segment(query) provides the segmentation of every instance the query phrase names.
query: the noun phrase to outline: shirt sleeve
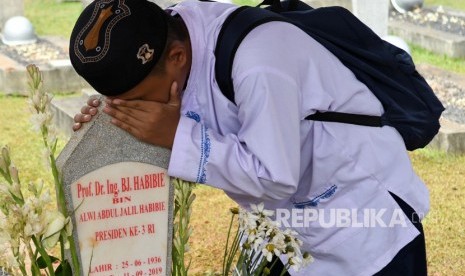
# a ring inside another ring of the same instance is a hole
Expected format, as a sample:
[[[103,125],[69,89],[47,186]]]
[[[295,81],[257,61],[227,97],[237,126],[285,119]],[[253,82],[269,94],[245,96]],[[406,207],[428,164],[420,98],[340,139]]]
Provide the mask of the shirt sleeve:
[[[169,169],[169,174],[186,180],[207,184],[221,189],[228,193],[242,196],[254,200],[278,200],[287,199],[295,193],[299,182],[300,168],[300,110],[299,101],[300,95],[297,83],[286,70],[289,65],[278,66],[266,64],[270,59],[269,53],[265,53],[250,60],[250,51],[244,51],[239,55],[239,49],[235,62],[242,58],[250,63],[259,64],[259,66],[249,66],[244,63],[244,67],[236,68],[234,79],[236,102],[238,109],[238,118],[241,126],[238,132],[233,134],[221,135],[194,119],[183,117],[179,123],[174,143]]]

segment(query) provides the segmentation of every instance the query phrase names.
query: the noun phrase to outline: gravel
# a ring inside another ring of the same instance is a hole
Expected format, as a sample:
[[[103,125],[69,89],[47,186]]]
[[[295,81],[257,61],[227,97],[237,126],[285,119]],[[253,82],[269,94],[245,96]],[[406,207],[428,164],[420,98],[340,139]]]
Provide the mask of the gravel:
[[[423,76],[441,101],[446,109],[443,113],[443,117],[461,124],[465,124],[465,76],[462,76],[445,72],[441,72],[437,70],[428,69],[428,67],[423,66],[421,72]],[[465,36],[465,13],[458,11],[444,10],[443,6],[437,7],[428,7],[418,8],[412,11],[402,14],[394,10],[390,12],[390,20],[403,21],[437,30],[443,32],[450,33],[458,35]]]
[[[424,26],[441,31],[461,35],[465,35],[465,14],[446,12],[441,6],[434,8],[427,7],[419,8],[402,14],[396,11],[390,11],[390,20],[394,20],[407,22]]]
[[[41,64],[46,63],[51,60],[64,59],[68,59],[68,55],[59,47],[46,40],[38,38],[37,43],[23,45],[9,46],[4,44],[0,44],[0,52],[16,61],[17,62],[23,65],[34,64]]]
[[[423,76],[431,87],[437,96],[441,101],[446,109],[443,113],[443,117],[461,124],[465,124],[465,87],[453,81],[442,75],[438,75],[429,73],[423,73]]]

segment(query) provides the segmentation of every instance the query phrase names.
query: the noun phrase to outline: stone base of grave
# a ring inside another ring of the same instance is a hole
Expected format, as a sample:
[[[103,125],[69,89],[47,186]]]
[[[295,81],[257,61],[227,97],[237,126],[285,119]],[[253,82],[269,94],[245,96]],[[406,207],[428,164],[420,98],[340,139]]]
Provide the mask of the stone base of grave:
[[[439,132],[433,140],[427,147],[430,148],[447,152],[453,154],[465,154],[465,124],[460,124],[452,121],[446,118],[441,118],[441,127]],[[55,123],[66,137],[70,137],[73,133],[72,128],[74,115],[80,112],[81,107],[85,105],[88,97],[97,93],[91,89],[88,89],[83,92],[82,96],[74,97],[69,97],[61,99],[54,99],[52,102],[55,114]]]
[[[441,128],[439,132],[433,140],[428,146],[428,147],[439,150],[454,154],[461,154],[465,153],[465,125],[461,124],[441,118]]]
[[[99,95],[95,90],[88,88],[90,89],[83,89],[81,95],[59,98],[54,98],[52,101],[52,109],[55,115],[54,118],[54,123],[58,128],[66,137],[70,137],[73,133],[72,127],[74,123],[74,116],[79,113],[81,109],[86,103],[88,98],[93,95]]]
[[[42,43],[46,43],[55,47],[63,53],[60,58],[54,59],[47,59],[34,62],[40,69],[43,74],[44,82],[44,89],[53,93],[65,93],[78,92],[85,87],[89,87],[85,81],[75,72],[70,62],[68,54],[68,41],[59,37],[47,36],[49,37],[40,37]],[[27,82],[28,78],[26,72],[26,67],[28,63],[28,59],[18,60],[4,52],[0,51],[0,93],[11,94],[27,95],[29,88]]]
[[[465,37],[463,36],[444,32],[432,29],[406,22],[391,21],[389,23],[389,33],[400,37],[408,42],[422,47],[433,52],[455,58],[461,58],[465,57]]]

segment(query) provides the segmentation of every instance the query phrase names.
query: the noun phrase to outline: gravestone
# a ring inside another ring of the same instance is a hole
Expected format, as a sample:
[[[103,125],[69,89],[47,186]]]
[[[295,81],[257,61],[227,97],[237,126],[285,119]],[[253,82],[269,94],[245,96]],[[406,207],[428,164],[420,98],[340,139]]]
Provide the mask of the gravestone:
[[[129,134],[109,123],[110,117],[101,111],[91,122],[86,124],[72,136],[58,158],[57,163],[62,174],[68,211],[72,216],[74,228],[73,233],[81,266],[81,275],[119,275],[123,276],[148,275],[170,275],[171,261],[173,199],[174,189],[167,174],[170,151],[141,142]]]
[[[5,22],[10,18],[14,16],[23,16],[24,12],[24,7],[23,0],[0,0],[0,30],[2,29]]]
[[[387,36],[388,32],[389,0],[352,0],[352,6],[353,12],[358,18],[375,32],[378,36],[383,37]]]

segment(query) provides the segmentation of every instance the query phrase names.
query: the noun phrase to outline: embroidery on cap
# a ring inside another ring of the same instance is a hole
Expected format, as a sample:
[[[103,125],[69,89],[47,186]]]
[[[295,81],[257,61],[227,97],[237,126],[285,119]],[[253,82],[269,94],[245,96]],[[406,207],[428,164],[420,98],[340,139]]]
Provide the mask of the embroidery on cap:
[[[89,21],[79,33],[74,44],[74,51],[82,63],[94,62],[98,62],[106,55],[110,45],[110,34],[115,25],[122,19],[130,15],[132,13],[127,5],[126,5],[124,0],[117,1],[111,0],[100,0],[95,5],[93,12]],[[105,28],[105,32],[102,42],[101,30],[109,19],[110,21]],[[114,8],[116,2],[118,3],[116,8]]]
[[[153,59],[154,51],[154,49],[150,49],[148,44],[143,44],[139,49],[137,54],[137,58],[142,60],[142,64],[145,64]]]

